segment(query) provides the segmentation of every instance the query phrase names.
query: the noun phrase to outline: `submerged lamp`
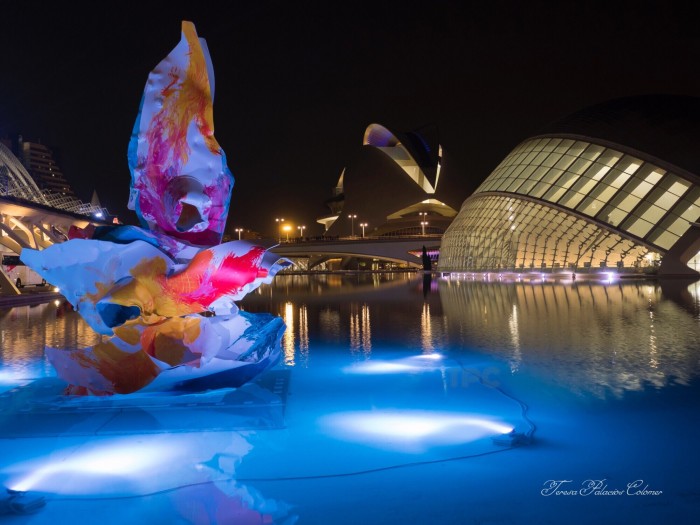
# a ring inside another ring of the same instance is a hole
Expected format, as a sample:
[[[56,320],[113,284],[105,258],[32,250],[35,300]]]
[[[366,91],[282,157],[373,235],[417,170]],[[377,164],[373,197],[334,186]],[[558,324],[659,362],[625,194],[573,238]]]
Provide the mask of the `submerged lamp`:
[[[410,373],[426,371],[429,372],[439,368],[439,363],[444,357],[438,353],[431,353],[429,354],[423,354],[401,359],[391,360],[375,360],[358,363],[353,364],[344,368],[343,372],[347,374],[363,374],[367,375],[376,374]]]
[[[328,415],[322,418],[321,424],[325,431],[339,439],[408,452],[423,452],[429,448],[464,444],[484,438],[508,433],[514,430],[512,426],[484,415],[426,410],[371,410],[367,411],[343,412]]]
[[[517,446],[526,445],[529,443],[529,438],[525,434],[511,430],[513,431],[496,436],[492,438],[492,442],[496,445],[506,447],[513,447]]]
[[[6,489],[5,494],[0,497],[0,515],[7,514],[30,514],[36,512],[45,506],[46,502],[44,497],[31,493]]]

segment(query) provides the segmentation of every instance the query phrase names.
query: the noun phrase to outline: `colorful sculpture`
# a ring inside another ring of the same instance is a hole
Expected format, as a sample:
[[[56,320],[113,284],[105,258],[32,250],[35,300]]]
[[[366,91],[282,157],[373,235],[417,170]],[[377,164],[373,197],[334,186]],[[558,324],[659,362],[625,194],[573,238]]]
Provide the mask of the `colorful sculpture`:
[[[280,340],[285,328],[281,319],[270,315],[239,312],[235,302],[263,283],[267,283],[289,262],[243,240],[221,244],[234,180],[226,164],[226,156],[213,135],[213,69],[205,41],[198,38],[193,23],[182,22],[182,40],[149,75],[127,153],[132,177],[129,207],[137,212],[142,227],[128,226],[102,227],[71,231],[71,240],[39,251],[24,248],[20,259],[57,287],[94,330],[110,337],[94,347],[70,350],[47,348],[46,353],[58,375],[69,383],[68,393],[101,395],[124,394],[146,389],[237,387],[277,362],[280,356]]]
[[[197,245],[214,245],[221,241],[228,211],[233,178],[227,167],[224,153],[214,137],[213,111],[214,79],[212,64],[205,42],[198,38],[193,23],[183,22],[181,41],[149,76],[129,146],[128,155],[132,179],[129,208],[135,210],[143,225],[149,229]]]

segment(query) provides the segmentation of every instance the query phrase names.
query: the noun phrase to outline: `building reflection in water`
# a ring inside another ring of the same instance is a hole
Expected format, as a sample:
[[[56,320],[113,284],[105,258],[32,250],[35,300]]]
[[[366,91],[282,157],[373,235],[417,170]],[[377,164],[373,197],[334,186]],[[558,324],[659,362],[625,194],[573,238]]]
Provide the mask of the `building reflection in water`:
[[[693,303],[694,309],[696,313],[696,319],[700,320],[700,281],[697,281],[689,285],[687,289]]]
[[[364,357],[369,358],[372,350],[372,339],[370,315],[370,310],[367,304],[358,305],[354,302],[351,306],[349,329],[349,335],[350,349],[351,353],[356,354],[361,353]]]
[[[516,304],[513,304],[512,308],[512,312],[509,318],[508,324],[511,337],[512,349],[511,359],[509,360],[510,364],[511,372],[515,373],[519,369],[522,357],[521,354],[518,318],[518,308]]]
[[[421,316],[421,346],[423,353],[431,353],[435,351],[435,346],[433,343],[432,323],[430,313],[430,306],[426,301],[423,305]]]
[[[601,397],[611,394],[619,396],[625,392],[641,390],[648,386],[659,388],[674,384],[686,384],[699,374],[700,325],[697,314],[692,315],[693,301],[677,302],[666,297],[689,297],[687,284],[627,283],[510,283],[446,280],[440,283],[440,296],[449,327],[452,346],[456,343],[501,357],[510,363],[513,373],[526,364],[531,370],[576,391],[593,393]]]
[[[653,291],[653,287],[648,287],[649,302],[648,306],[649,314],[649,364],[651,368],[657,368],[659,364],[657,357],[657,344],[654,326],[654,314]]]
[[[504,363],[511,373],[533,372],[574,391],[591,393],[603,397],[646,388],[688,383],[700,374],[700,296],[698,283],[614,282],[492,282],[434,279],[427,289],[421,279],[371,274],[364,276],[279,276],[259,294],[249,294],[240,306],[249,312],[276,312],[288,326],[281,342],[286,366],[307,366],[311,357],[325,351],[347,352],[362,360],[379,353],[394,352],[489,355]],[[43,355],[44,346],[77,347],[93,346],[100,339],[75,312],[51,304],[0,311],[0,364],[6,374],[54,375]]]
[[[298,329],[299,335],[299,348],[301,363],[304,367],[308,366],[309,350],[309,337],[308,314],[308,310],[306,305],[301,305],[299,308],[299,325]]]
[[[362,326],[361,330],[362,340],[362,348],[363,354],[367,357],[371,356],[372,345],[371,336],[372,338],[371,330],[370,313],[370,309],[367,304],[363,304],[362,307],[361,314]]]
[[[59,301],[33,306],[26,306],[0,310],[0,366],[5,373],[11,372],[16,377],[31,377],[53,375],[53,368],[44,357],[44,346],[61,347],[91,346],[100,341],[101,336],[95,333],[65,301]]]
[[[290,345],[293,338],[297,349],[296,361],[307,346],[311,355],[320,347],[328,345],[344,348],[359,358],[369,358],[376,347],[392,342],[396,335],[400,335],[400,349],[428,353],[438,350],[445,345],[446,322],[443,316],[436,279],[427,288],[411,274],[397,274],[368,273],[349,275],[278,275],[270,286],[261,286],[262,293],[247,296],[240,307],[252,312],[277,312],[288,323],[294,318],[293,334],[289,333],[284,340]],[[293,307],[291,313],[286,303],[291,303]]]
[[[287,301],[284,306],[284,311],[282,315],[284,321],[286,325],[286,329],[284,333],[282,342],[284,357],[284,363],[289,366],[295,366],[295,339],[294,308],[294,303]]]

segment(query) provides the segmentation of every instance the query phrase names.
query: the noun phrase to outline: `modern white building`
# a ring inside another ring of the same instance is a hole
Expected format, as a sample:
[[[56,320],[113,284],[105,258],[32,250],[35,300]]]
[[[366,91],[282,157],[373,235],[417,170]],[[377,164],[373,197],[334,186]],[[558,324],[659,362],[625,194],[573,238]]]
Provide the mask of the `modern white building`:
[[[517,145],[465,202],[443,237],[438,269],[445,272],[511,270],[570,270],[612,268],[624,271],[643,271],[647,268],[662,275],[697,274],[700,245],[700,157],[697,153],[700,136],[700,99],[693,97],[663,96],[641,96],[611,101],[580,111]]]
[[[85,227],[90,223],[102,223],[108,212],[97,204],[83,203],[73,196],[42,190],[20,162],[5,144],[0,143],[0,253],[19,254],[22,248],[29,247],[37,250],[66,239],[71,226]]]
[[[464,196],[447,187],[442,164],[442,149],[438,140],[436,127],[428,127],[405,133],[396,133],[377,123],[368,126],[364,134],[362,148],[343,170],[334,189],[333,197],[326,202],[332,213],[317,220],[324,225],[327,236],[382,236],[442,234],[457,214],[456,209]]]

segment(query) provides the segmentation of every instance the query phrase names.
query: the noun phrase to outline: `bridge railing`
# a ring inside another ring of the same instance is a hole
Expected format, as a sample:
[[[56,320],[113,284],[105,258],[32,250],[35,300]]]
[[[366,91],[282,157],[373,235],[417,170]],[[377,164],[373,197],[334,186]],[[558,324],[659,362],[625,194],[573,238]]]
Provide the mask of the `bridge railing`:
[[[38,195],[24,187],[16,185],[4,188],[0,187],[0,196],[20,199],[56,209],[70,212],[91,217],[96,216],[106,217],[110,214],[107,209],[90,203],[85,203],[74,197],[48,191]]]
[[[417,235],[401,235],[363,236],[323,236],[301,237],[290,238],[289,240],[283,239],[280,245],[292,244],[315,243],[336,243],[359,242],[378,242],[385,241],[408,240],[424,239],[429,240],[440,240],[443,234],[419,234]]]
[[[100,215],[105,218],[108,214],[108,211],[104,208],[94,205],[91,203],[85,203],[74,197],[51,192],[45,192],[44,195],[49,206],[60,209],[87,216]]]

